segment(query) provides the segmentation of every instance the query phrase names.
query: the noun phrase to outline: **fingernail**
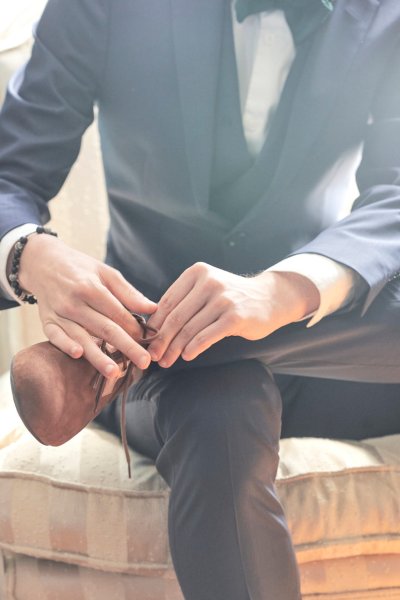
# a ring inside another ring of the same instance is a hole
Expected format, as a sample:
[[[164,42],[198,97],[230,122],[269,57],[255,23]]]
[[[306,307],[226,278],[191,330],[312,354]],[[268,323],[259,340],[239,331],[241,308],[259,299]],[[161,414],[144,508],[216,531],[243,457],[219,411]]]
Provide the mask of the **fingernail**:
[[[152,361],[156,361],[158,360],[158,356],[156,352],[152,350],[148,350],[149,353],[152,360]]]
[[[150,363],[149,357],[143,356],[145,357],[141,357],[138,362],[138,365],[140,369],[147,369]]]
[[[116,367],[116,366],[111,364],[106,366],[105,371],[106,376],[110,377],[114,375],[115,375]]]

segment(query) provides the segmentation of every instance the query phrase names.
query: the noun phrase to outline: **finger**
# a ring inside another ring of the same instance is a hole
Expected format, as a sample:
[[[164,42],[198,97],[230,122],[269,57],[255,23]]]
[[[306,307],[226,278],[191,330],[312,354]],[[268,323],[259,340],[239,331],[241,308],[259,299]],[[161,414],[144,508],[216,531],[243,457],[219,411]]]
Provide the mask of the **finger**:
[[[81,357],[84,351],[83,347],[77,342],[65,333],[62,328],[55,323],[47,323],[43,328],[45,334],[50,342],[55,346],[68,355],[72,358],[77,358]]]
[[[157,337],[149,346],[149,351],[151,356],[154,361],[160,361],[169,347],[172,341],[179,333],[203,308],[205,304],[205,300],[201,294],[197,294],[194,287],[192,292],[185,296],[177,306],[167,316],[164,321]]]
[[[116,378],[120,373],[120,369],[118,365],[101,350],[96,342],[97,341],[89,336],[83,343],[84,347],[84,357],[102,374],[108,378]]]
[[[97,344],[83,328],[76,324],[63,318],[62,324],[49,323],[44,326],[44,331],[51,343],[73,358],[79,358],[83,356],[93,365],[95,369],[107,377],[117,377],[119,373],[119,367],[114,361],[101,351]],[[79,353],[73,350],[79,348]]]
[[[73,306],[69,306],[67,311],[64,307],[62,312],[59,313],[60,317],[65,317],[80,324],[88,330],[87,324],[81,320],[82,316],[82,311],[86,305],[101,315],[103,315],[119,325],[123,329],[131,336],[137,339],[141,338],[143,333],[142,329],[133,315],[130,312],[112,293],[106,286],[96,280],[90,280],[84,285],[80,285],[78,301]]]
[[[149,353],[130,335],[116,323],[107,317],[86,306],[79,313],[79,319],[78,323],[86,330],[91,332],[94,336],[105,341],[119,350],[141,369],[147,368],[151,360]],[[69,334],[69,324],[62,327]]]
[[[185,361],[190,361],[194,359],[213,345],[231,334],[228,325],[222,317],[198,333],[184,349],[181,355]]]
[[[128,334],[135,339],[141,339],[143,335],[143,330],[136,318],[131,313],[107,288],[103,287],[101,295],[97,295],[87,304],[97,312],[106,317],[118,325]],[[140,311],[142,309],[139,308],[136,310]]]
[[[185,348],[203,331],[207,329],[210,325],[214,323],[219,319],[221,313],[211,309],[209,305],[198,312],[192,319],[187,322],[170,344],[159,363],[160,366],[164,368],[168,368],[173,365],[182,353]]]
[[[170,287],[165,293],[160,300],[156,311],[149,319],[148,324],[160,331],[166,319],[170,314],[192,290],[195,284],[195,279],[190,271],[185,271]]]
[[[101,279],[103,283],[108,289],[120,302],[123,305],[133,312],[148,314],[154,313],[157,308],[157,304],[146,297],[126,280],[119,271],[105,265],[101,273]]]

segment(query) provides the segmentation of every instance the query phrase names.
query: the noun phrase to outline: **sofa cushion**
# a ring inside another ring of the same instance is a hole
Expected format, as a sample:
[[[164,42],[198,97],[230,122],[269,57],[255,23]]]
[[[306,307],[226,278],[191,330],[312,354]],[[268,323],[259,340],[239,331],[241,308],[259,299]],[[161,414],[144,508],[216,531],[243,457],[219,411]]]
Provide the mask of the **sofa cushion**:
[[[184,600],[175,577],[170,572],[163,576],[153,575],[119,574],[92,569],[81,566],[14,554],[6,553],[3,557],[3,571],[0,583],[3,582],[3,589],[0,589],[0,597],[4,600],[176,600]]]
[[[89,427],[64,446],[57,448],[41,446],[18,424],[18,417],[10,409],[10,391],[3,379],[0,423],[6,410],[9,430],[14,432],[12,442],[0,450],[0,546],[5,550],[44,559],[54,559],[90,568],[141,575],[161,575],[171,571],[166,529],[168,498],[168,489],[150,461],[132,451],[133,480],[128,479],[125,459],[119,439],[95,426]],[[325,571],[319,566],[312,571],[312,564],[322,561],[340,561],[349,557],[386,555],[389,562],[391,555],[400,555],[400,531],[399,508],[400,486],[400,434],[361,442],[307,438],[282,440],[277,488],[287,515],[299,562],[320,578]],[[384,587],[382,580],[384,569],[376,569],[375,588]]]
[[[174,575],[168,572],[163,576],[110,573],[75,565],[15,554],[5,554],[3,562],[3,593],[0,597],[4,600],[99,600],[184,600]],[[307,564],[302,567],[302,600],[400,600],[400,591],[398,586],[399,576],[399,561],[392,557],[382,556],[365,556],[346,559],[323,561]],[[364,589],[354,591],[354,582],[362,582]],[[376,573],[380,573],[383,586],[377,585]],[[332,589],[327,590],[327,581],[336,582]],[[308,593],[305,589],[314,588],[315,593]],[[342,591],[346,588],[352,591]]]
[[[280,465],[277,484],[279,495],[285,508],[294,541],[299,562],[354,556],[362,554],[377,554],[400,553],[400,434],[356,442],[310,438],[282,440]]]

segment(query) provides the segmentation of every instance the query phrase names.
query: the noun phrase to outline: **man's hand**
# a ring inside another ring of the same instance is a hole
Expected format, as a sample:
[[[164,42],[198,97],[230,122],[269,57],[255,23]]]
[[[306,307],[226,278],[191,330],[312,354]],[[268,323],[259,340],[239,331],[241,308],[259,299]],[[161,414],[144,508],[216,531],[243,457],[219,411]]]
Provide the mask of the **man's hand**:
[[[43,234],[30,236],[21,258],[19,280],[22,287],[37,296],[39,312],[45,334],[52,343],[71,357],[78,358],[83,355],[100,372],[107,377],[116,377],[119,372],[118,366],[100,350],[91,336],[103,339],[122,352],[140,368],[146,368],[150,362],[150,354],[132,338],[141,338],[141,330],[136,320],[129,311],[150,314],[154,312],[157,305],[143,296],[140,292],[128,283],[118,271],[84,254],[69,247],[60,240],[52,236]]]
[[[319,294],[314,284],[305,277],[297,274],[268,271],[253,277],[238,276],[203,263],[197,263],[185,271],[172,285],[160,300],[157,311],[150,317],[149,324],[160,330],[159,337],[149,345],[149,351],[154,361],[158,361],[161,367],[170,367],[180,355],[185,360],[192,360],[215,343],[228,336],[240,336],[249,340],[257,340],[267,336],[279,328],[300,319],[316,309],[319,304]]]

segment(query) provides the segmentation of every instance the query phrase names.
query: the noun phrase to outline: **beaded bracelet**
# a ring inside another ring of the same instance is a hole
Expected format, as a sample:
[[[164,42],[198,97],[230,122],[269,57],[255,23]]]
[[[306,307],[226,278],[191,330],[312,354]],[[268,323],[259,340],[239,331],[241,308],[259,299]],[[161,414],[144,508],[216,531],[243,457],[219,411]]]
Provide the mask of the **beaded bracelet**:
[[[10,285],[17,297],[21,299],[22,302],[32,304],[38,303],[36,297],[32,294],[30,294],[21,288],[18,277],[22,253],[28,241],[28,236],[21,236],[14,246],[14,254],[13,254],[11,271],[8,277]],[[58,234],[50,229],[39,225],[36,229],[36,234],[48,234],[57,237]]]

